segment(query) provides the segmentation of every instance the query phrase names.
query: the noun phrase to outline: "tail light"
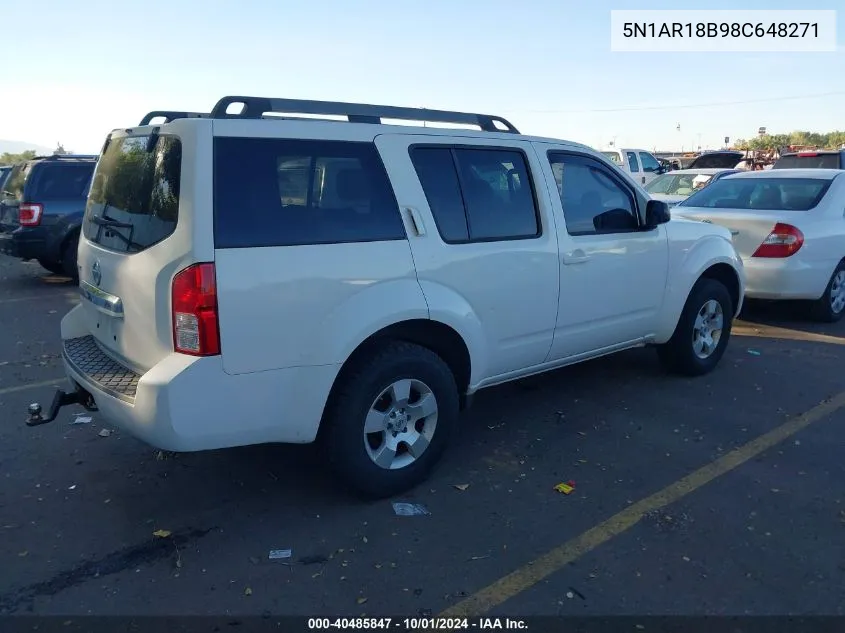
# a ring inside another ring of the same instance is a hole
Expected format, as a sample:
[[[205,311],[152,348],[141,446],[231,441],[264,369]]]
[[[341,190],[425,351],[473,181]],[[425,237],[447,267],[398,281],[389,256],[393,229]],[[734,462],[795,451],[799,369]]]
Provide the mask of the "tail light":
[[[196,356],[208,356],[220,354],[219,324],[217,303],[215,267],[213,263],[199,263],[190,266],[176,274],[172,282],[172,318],[174,351]]]
[[[43,209],[43,205],[35,203],[21,203],[19,207],[19,224],[22,226],[35,226],[39,225],[42,217]]]
[[[815,152],[799,152],[797,155],[800,157],[817,157],[819,153]]]
[[[754,253],[751,257],[778,258],[788,257],[796,253],[802,246],[804,242],[804,235],[798,228],[788,224],[782,223],[777,223],[772,231]]]

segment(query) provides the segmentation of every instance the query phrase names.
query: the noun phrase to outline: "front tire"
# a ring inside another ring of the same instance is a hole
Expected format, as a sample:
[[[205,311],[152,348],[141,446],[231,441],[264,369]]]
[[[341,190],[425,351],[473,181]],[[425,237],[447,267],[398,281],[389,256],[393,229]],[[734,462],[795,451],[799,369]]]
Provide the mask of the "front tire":
[[[730,335],[733,318],[733,303],[726,287],[715,279],[701,278],[694,286],[688,298],[671,339],[657,348],[658,355],[665,368],[674,373],[689,376],[699,376],[711,372],[719,362],[725,351]]]
[[[79,242],[79,235],[77,234],[69,237],[62,250],[62,266],[63,274],[75,281],[78,281],[78,277],[77,254]]]
[[[812,313],[815,319],[822,322],[832,323],[837,322],[845,315],[845,262],[840,262],[834,271],[822,297],[815,301],[812,306]]]
[[[323,419],[327,452],[331,466],[340,480],[355,491],[368,498],[383,498],[406,491],[425,480],[442,456],[459,418],[459,397],[455,378],[447,364],[436,354],[427,348],[401,341],[390,341],[361,361],[340,378]]]

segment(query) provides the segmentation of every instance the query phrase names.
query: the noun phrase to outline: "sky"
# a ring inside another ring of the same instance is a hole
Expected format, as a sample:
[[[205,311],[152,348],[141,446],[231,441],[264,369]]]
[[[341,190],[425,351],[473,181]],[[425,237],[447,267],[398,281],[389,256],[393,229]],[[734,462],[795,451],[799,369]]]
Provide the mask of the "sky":
[[[802,130],[824,132],[845,128],[845,7],[840,0],[761,0],[696,2],[653,0],[622,1],[514,0],[156,0],[41,0],[36,4],[4,0],[1,14],[5,29],[13,25],[26,35],[15,39],[2,61],[4,93],[0,101],[0,139],[22,141],[84,153],[97,153],[110,129],[135,125],[146,112],[159,109],[207,111],[225,94],[360,102],[479,112],[507,117],[522,133],[562,138],[604,149],[614,139],[617,146],[664,150],[721,147],[725,138],[750,138],[764,125],[771,134]],[[634,53],[610,51],[610,10],[617,9],[842,9],[837,16],[838,51],[830,53]]]

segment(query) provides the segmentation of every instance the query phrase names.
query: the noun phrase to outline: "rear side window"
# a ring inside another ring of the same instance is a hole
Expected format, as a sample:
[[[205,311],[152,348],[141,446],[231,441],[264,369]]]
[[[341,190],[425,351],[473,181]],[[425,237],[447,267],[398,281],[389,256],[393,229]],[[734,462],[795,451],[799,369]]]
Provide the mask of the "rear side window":
[[[217,137],[214,143],[214,187],[215,247],[220,248],[264,247],[397,240],[406,237],[399,209],[389,180],[375,146],[371,143],[305,140]]]
[[[540,236],[540,227],[534,193],[525,159],[522,153],[516,150],[436,147],[416,147],[411,149],[411,158],[442,238],[449,243],[530,238]]]
[[[796,155],[787,155],[777,160],[773,168],[783,169],[794,168],[816,168],[839,169],[843,168],[841,157],[842,153],[830,153],[820,154]]]
[[[22,202],[24,186],[31,169],[32,163],[20,163],[14,166],[4,185],[3,189],[5,197],[9,197]]]
[[[626,154],[629,166],[630,171],[635,173],[639,171],[639,163],[635,152],[627,152]]]
[[[83,229],[86,238],[106,248],[127,252],[139,252],[169,237],[175,230],[178,221],[182,152],[181,141],[176,137],[164,135],[156,138],[148,136],[123,137],[110,141],[100,159],[92,183],[87,205]]]
[[[45,161],[39,164],[26,189],[26,198],[31,201],[38,202],[57,200],[71,200],[84,198],[95,166],[93,162],[77,164],[50,163]]]

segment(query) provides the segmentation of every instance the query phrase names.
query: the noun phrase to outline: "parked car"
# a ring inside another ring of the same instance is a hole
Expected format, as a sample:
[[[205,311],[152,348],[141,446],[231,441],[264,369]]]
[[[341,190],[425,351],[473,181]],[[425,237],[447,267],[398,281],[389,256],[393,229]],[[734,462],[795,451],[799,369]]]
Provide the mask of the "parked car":
[[[670,173],[662,174],[645,186],[652,199],[660,200],[666,202],[670,208],[682,201],[699,189],[716,180],[726,175],[739,172],[735,169],[686,169],[684,170],[675,170]]]
[[[25,260],[35,259],[46,269],[54,273],[77,278],[76,252],[87,193],[96,162],[97,156],[56,155],[47,157],[38,157],[15,165],[8,176],[0,200],[0,252]]]
[[[689,170],[708,169],[732,169],[737,167],[745,159],[745,155],[742,151],[726,150],[704,152],[692,160],[685,168]]]
[[[478,390],[624,349],[654,344],[667,368],[686,375],[702,375],[715,369],[728,343],[732,319],[743,302],[744,272],[727,230],[695,221],[671,221],[666,204],[650,199],[633,179],[585,145],[521,135],[512,124],[496,116],[356,104],[227,96],[204,118],[177,118],[161,124],[117,129],[108,136],[94,177],[79,246],[81,300],[62,320],[63,358],[72,391],[58,391],[46,418],[37,404],[31,410],[31,426],[52,420],[61,406],[76,403],[98,408],[103,419],[164,450],[191,451],[268,442],[324,442],[327,460],[345,483],[370,496],[390,495],[421,482],[440,457],[463,409]],[[385,125],[382,118],[477,125],[480,131]],[[291,118],[294,114],[347,115],[349,122]]]
[[[772,169],[791,169],[798,168],[805,169],[810,168],[833,169],[845,169],[845,149],[829,150],[806,151],[787,153],[783,154],[774,164]]]
[[[747,278],[746,296],[750,298],[788,300],[810,300],[816,317],[824,321],[839,321],[845,309],[845,171],[821,169],[788,169],[737,173],[724,177],[689,197],[674,209],[673,214],[718,224],[731,230],[735,247],[744,261]]]
[[[639,184],[645,185],[661,174],[665,173],[669,170],[651,153],[641,149],[631,149],[624,148],[601,151],[602,154],[621,169],[628,172]]]

